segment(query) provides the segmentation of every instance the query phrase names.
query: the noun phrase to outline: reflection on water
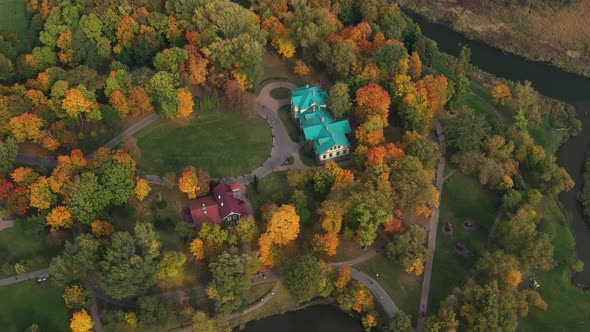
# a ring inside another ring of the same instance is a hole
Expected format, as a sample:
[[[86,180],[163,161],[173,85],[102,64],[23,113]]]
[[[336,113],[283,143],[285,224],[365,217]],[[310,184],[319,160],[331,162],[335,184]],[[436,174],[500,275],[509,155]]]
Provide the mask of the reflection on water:
[[[335,307],[330,305],[315,305],[301,310],[289,312],[284,314],[272,316],[256,321],[249,322],[246,326],[244,332],[362,332],[364,331],[359,320],[354,319]]]

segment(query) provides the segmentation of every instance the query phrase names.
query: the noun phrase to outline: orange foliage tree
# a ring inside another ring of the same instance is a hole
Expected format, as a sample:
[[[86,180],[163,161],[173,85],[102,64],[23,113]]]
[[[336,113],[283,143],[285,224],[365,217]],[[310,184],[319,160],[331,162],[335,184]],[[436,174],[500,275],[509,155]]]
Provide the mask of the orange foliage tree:
[[[416,80],[421,76],[422,70],[422,62],[420,58],[418,52],[414,51],[409,58],[409,64],[408,73],[412,78],[412,79]]]
[[[318,211],[321,217],[321,222],[322,228],[325,232],[338,234],[341,230],[343,219],[345,212],[344,208],[340,202],[333,200],[325,200],[322,204]]]
[[[41,128],[44,123],[42,119],[37,115],[30,113],[24,113],[20,115],[12,118],[11,118],[9,122],[10,129],[12,134],[17,142],[22,142],[28,139],[34,142],[40,142],[42,138],[42,133]]]
[[[388,126],[388,121],[389,109],[391,102],[389,93],[376,83],[369,83],[368,85],[358,89],[356,95],[357,111],[357,115],[362,122],[366,122],[371,116],[380,116],[383,126]]]
[[[186,193],[189,199],[193,199],[197,197],[197,193],[199,190],[198,183],[197,172],[195,168],[191,166],[184,168],[182,175],[178,181],[179,188],[182,192]]]
[[[92,233],[96,236],[110,236],[114,231],[114,225],[106,221],[105,221],[96,220],[91,222],[91,227]]]
[[[351,274],[350,266],[346,264],[342,264],[338,270],[337,277],[334,283],[335,288],[338,292],[342,292],[344,290],[351,280],[350,272]]]
[[[298,75],[303,76],[307,75],[310,71],[310,69],[304,62],[300,60],[296,60],[294,65],[293,72]]]
[[[126,96],[119,90],[114,90],[109,97],[109,100],[114,109],[116,110],[121,118],[125,117],[129,112],[130,110],[128,101]]]
[[[70,228],[73,223],[73,219],[72,215],[70,211],[67,207],[63,206],[58,206],[51,210],[46,217],[47,224],[51,227],[51,232],[55,232],[61,228]]]
[[[522,273],[519,271],[510,271],[506,277],[506,282],[513,287],[516,288],[519,286],[522,281]]]
[[[35,181],[36,181],[39,176],[32,168],[28,167],[18,167],[12,172],[11,177],[15,183],[24,185],[28,186],[34,182]]]
[[[492,96],[495,102],[503,106],[507,103],[506,102],[511,100],[512,99],[512,95],[510,87],[504,84],[497,84],[492,90]]]
[[[194,104],[193,95],[188,90],[184,89],[180,89],[178,93],[178,101],[179,101],[177,109],[177,117],[182,118],[186,117],[193,113],[194,108]]]
[[[339,244],[339,239],[337,234],[333,233],[327,233],[323,234],[314,234],[312,241],[312,249],[318,253],[322,253],[328,256],[332,256],[336,254],[336,251]]]
[[[142,114],[145,113],[151,113],[155,110],[150,98],[147,92],[144,87],[140,86],[135,86],[129,90],[128,103],[129,107],[134,111],[132,112]]]

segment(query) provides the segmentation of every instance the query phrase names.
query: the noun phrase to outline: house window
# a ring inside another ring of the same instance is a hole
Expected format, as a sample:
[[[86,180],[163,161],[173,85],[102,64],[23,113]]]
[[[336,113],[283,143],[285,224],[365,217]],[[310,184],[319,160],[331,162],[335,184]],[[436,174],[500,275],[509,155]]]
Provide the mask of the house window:
[[[321,154],[323,155],[320,155],[320,159],[325,159],[325,155]]]
[[[233,220],[236,220],[238,216],[237,215],[233,215],[232,219],[233,217]]]
[[[343,153],[344,154],[348,154],[348,149],[345,149]]]
[[[329,157],[332,158],[333,156],[332,152],[331,154],[330,152]]]
[[[336,154],[336,156],[340,156],[340,152],[339,150]]]

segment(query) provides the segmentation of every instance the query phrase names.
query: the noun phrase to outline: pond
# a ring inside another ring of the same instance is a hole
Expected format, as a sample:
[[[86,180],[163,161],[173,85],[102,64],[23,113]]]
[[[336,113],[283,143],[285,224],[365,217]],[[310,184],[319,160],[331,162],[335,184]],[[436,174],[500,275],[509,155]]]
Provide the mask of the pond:
[[[285,332],[298,332],[302,331],[309,332],[360,332],[364,331],[359,320],[353,318],[332,305],[315,305],[296,311],[288,312],[284,314],[271,316],[260,320],[249,322],[246,326],[244,332],[274,332],[278,331]]]

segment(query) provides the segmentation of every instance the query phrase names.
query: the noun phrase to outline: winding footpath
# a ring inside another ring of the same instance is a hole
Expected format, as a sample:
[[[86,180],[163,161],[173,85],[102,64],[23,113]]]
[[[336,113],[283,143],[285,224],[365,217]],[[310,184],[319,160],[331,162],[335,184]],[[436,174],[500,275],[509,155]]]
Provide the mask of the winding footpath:
[[[300,149],[303,143],[296,143],[291,140],[278,114],[279,108],[290,104],[290,99],[275,99],[269,94],[273,89],[280,88],[295,89],[297,85],[287,82],[276,82],[265,85],[261,90],[257,100],[260,104],[258,114],[267,121],[272,130],[273,145],[270,157],[261,166],[250,173],[234,178],[218,179],[223,182],[233,182],[238,181],[244,184],[252,183],[255,177],[261,178],[275,171],[305,167],[297,157],[296,162],[292,167],[282,165],[286,160]],[[399,310],[391,298],[376,280],[364,273],[351,267],[351,278],[363,284],[371,291],[375,298],[381,305],[389,318],[393,317]],[[132,135],[159,119],[160,114],[154,114],[138,122],[108,142],[103,146],[111,149],[118,145],[126,136]],[[271,300],[281,287],[281,282],[277,281],[273,288],[258,301],[240,312],[230,314],[226,319],[233,319],[241,317],[259,309]],[[17,162],[25,164],[47,167],[55,167],[57,163],[56,158],[50,157],[27,155],[18,155]],[[48,268],[22,275],[0,280],[0,286],[30,279],[48,273]],[[365,254],[345,262],[332,263],[332,266],[336,269],[345,264],[351,266],[367,261],[379,254],[377,250],[371,250]],[[257,276],[252,276],[252,285],[279,280],[279,272],[271,271],[263,277]],[[187,290],[183,289],[171,292],[162,293],[157,296],[163,300],[174,301],[185,295]],[[91,309],[92,315],[98,323],[95,327],[98,331],[102,330],[97,306],[95,302]],[[147,175],[146,178],[150,183],[163,184],[163,178],[157,175]],[[94,288],[93,301],[95,296],[109,302],[109,297]],[[197,290],[202,296],[206,295],[206,287],[201,287]],[[0,223],[0,230],[11,226],[14,224]],[[192,331],[192,327],[188,327],[179,331]],[[132,308],[132,303],[126,304]],[[437,173],[437,180],[440,178]],[[92,153],[86,157],[91,157]]]
[[[417,324],[417,331],[423,331],[425,320],[425,315],[421,314],[427,312],[432,274],[432,269],[436,246],[436,240],[438,228],[438,224],[440,215],[440,209],[436,208],[428,223],[429,234],[428,243],[428,258],[426,262],[423,278],[418,317]],[[435,130],[439,141],[440,155],[440,160],[437,168],[436,179],[436,186],[440,193],[438,205],[440,207],[442,196],[443,185],[445,180],[446,150],[446,145],[444,133],[442,127],[439,122],[435,119]]]

